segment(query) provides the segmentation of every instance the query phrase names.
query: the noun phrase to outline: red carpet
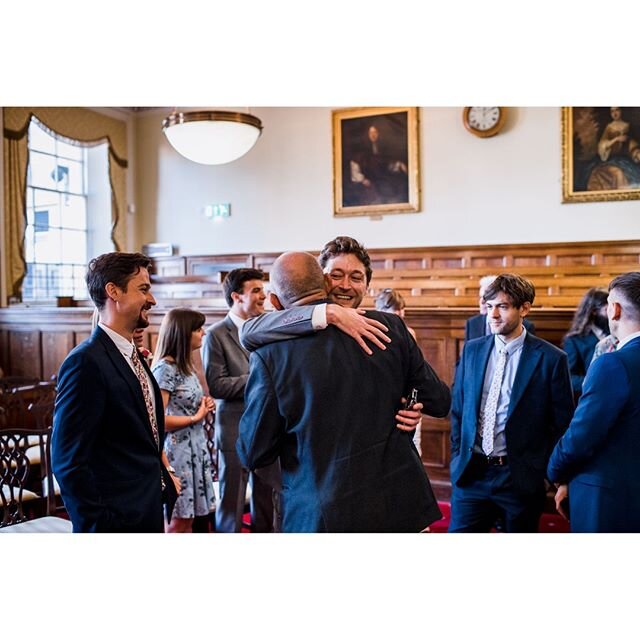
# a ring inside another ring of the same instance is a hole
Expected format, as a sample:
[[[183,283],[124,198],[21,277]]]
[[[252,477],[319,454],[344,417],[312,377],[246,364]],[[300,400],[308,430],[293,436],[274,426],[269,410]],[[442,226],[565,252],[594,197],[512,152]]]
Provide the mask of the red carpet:
[[[558,514],[543,513],[540,519],[538,530],[539,533],[570,533],[570,528],[569,523]],[[438,505],[443,515],[442,519],[430,525],[430,529],[431,533],[446,533],[450,522],[450,514],[451,512],[450,503],[446,502],[438,502]]]

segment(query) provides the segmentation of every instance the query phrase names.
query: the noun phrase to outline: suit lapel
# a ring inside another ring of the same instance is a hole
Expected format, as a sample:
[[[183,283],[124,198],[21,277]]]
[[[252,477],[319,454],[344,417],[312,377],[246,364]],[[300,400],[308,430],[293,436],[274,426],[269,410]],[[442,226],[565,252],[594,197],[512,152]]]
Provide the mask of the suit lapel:
[[[135,401],[135,405],[144,423],[148,428],[146,430],[155,449],[155,442],[152,431],[140,382],[135,374],[124,358],[122,354],[108,335],[98,326],[94,333],[105,349],[107,354],[115,368],[127,383],[131,391]],[[156,415],[159,407],[163,406],[161,397],[158,405],[158,394],[156,391]],[[158,387],[153,376],[151,376],[153,387],[155,392]]]
[[[508,421],[518,403],[522,397],[542,356],[537,344],[527,334],[523,347],[512,390],[508,412],[507,419]]]
[[[473,378],[474,389],[473,395],[475,406],[475,415],[478,416],[480,411],[482,392],[485,375],[488,362],[491,352],[494,346],[494,335],[485,337],[483,342],[479,343],[478,347],[473,354],[473,360],[471,364],[472,370],[478,373]]]
[[[227,315],[225,319],[225,323],[228,331],[231,338],[238,347],[243,354],[248,363],[249,360],[249,355],[248,353],[241,344],[239,338],[239,334],[238,329],[231,318]]]

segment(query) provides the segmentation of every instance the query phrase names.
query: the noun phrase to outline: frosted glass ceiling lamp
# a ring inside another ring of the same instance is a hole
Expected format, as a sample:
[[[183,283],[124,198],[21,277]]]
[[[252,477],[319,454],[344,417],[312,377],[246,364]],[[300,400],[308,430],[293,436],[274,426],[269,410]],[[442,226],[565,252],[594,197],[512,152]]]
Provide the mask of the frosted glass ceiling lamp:
[[[198,111],[194,112],[175,112],[163,120],[162,128],[169,142],[175,150],[188,159],[202,164],[213,165],[229,163],[246,154],[255,144],[263,128],[260,119],[249,114],[224,111]]]

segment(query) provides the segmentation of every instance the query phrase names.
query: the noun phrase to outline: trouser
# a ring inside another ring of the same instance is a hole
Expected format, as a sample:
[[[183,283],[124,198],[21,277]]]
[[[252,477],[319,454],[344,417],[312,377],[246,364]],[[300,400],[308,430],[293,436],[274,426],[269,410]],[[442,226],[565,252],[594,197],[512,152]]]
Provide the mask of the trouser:
[[[492,529],[498,519],[503,519],[503,530],[508,533],[533,533],[538,531],[538,522],[544,506],[545,494],[543,485],[534,495],[523,495],[515,490],[508,464],[504,466],[487,466],[483,469],[478,470],[472,479],[462,487],[454,485],[452,488],[450,532],[473,532],[477,533],[488,532]]]
[[[218,453],[218,474],[220,493],[220,499],[216,507],[215,517],[216,531],[222,533],[229,533],[240,532],[242,525],[242,517],[245,509],[247,482],[251,482],[251,491],[250,506],[252,521],[252,532],[270,532],[274,530],[274,517],[273,482],[277,481],[274,475],[275,471],[263,474],[261,469],[259,477],[253,473],[249,473],[242,465],[235,449],[229,450],[220,449]],[[268,471],[275,466],[279,475],[279,465],[276,463],[264,469]]]

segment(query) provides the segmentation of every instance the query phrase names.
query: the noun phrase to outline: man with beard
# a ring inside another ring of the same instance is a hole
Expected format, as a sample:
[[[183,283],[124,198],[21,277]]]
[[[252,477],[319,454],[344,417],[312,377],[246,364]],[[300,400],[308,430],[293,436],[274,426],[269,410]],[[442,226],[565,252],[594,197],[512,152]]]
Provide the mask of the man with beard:
[[[148,268],[152,262],[144,254],[115,252],[101,255],[89,263],[86,278],[89,293],[100,314],[100,321],[90,337],[71,351],[62,364],[58,376],[58,390],[54,413],[52,441],[52,464],[65,506],[72,520],[74,532],[163,532],[163,494],[169,505],[168,516],[180,486],[162,454],[164,435],[164,410],[159,388],[144,359],[140,357],[132,339],[136,328],[149,326],[148,312],[155,303],[151,290]]]
[[[436,416],[446,416],[450,405],[450,391],[423,359],[421,352],[398,316],[372,311],[371,315],[388,328],[392,341],[388,348],[368,360],[353,341],[334,327],[294,339],[267,344],[253,353],[238,441],[238,454],[249,469],[261,468],[279,459],[282,470],[282,528],[284,532],[419,532],[441,516],[421,461],[408,436],[393,427],[398,398],[412,388]],[[311,254],[290,251],[280,256],[273,264],[271,301],[277,309],[322,303],[326,300],[326,281],[320,267]]]
[[[535,297],[535,289],[531,283],[518,275],[502,273],[486,290],[484,296],[493,335],[479,338],[466,343],[456,371],[451,416],[451,456],[450,469],[452,485],[450,532],[488,532],[497,518],[503,518],[505,532],[535,532],[544,506],[546,465],[551,451],[569,423],[574,408],[566,354],[551,344],[530,334],[523,325],[523,319],[529,312]]]
[[[365,311],[358,308],[367,292],[372,275],[370,255],[356,239],[346,236],[339,236],[324,245],[318,260],[325,275],[328,304],[298,306],[263,315],[248,321],[243,326],[240,338],[243,345],[250,352],[265,344],[310,334],[333,325],[353,338],[369,356],[373,353],[365,340],[369,341],[381,350],[386,350],[385,343],[391,342],[386,334],[387,327],[372,317],[365,316]],[[401,409],[396,416],[398,429],[413,432],[421,420],[422,403],[416,403],[413,409]],[[405,400],[399,398],[399,403]]]

